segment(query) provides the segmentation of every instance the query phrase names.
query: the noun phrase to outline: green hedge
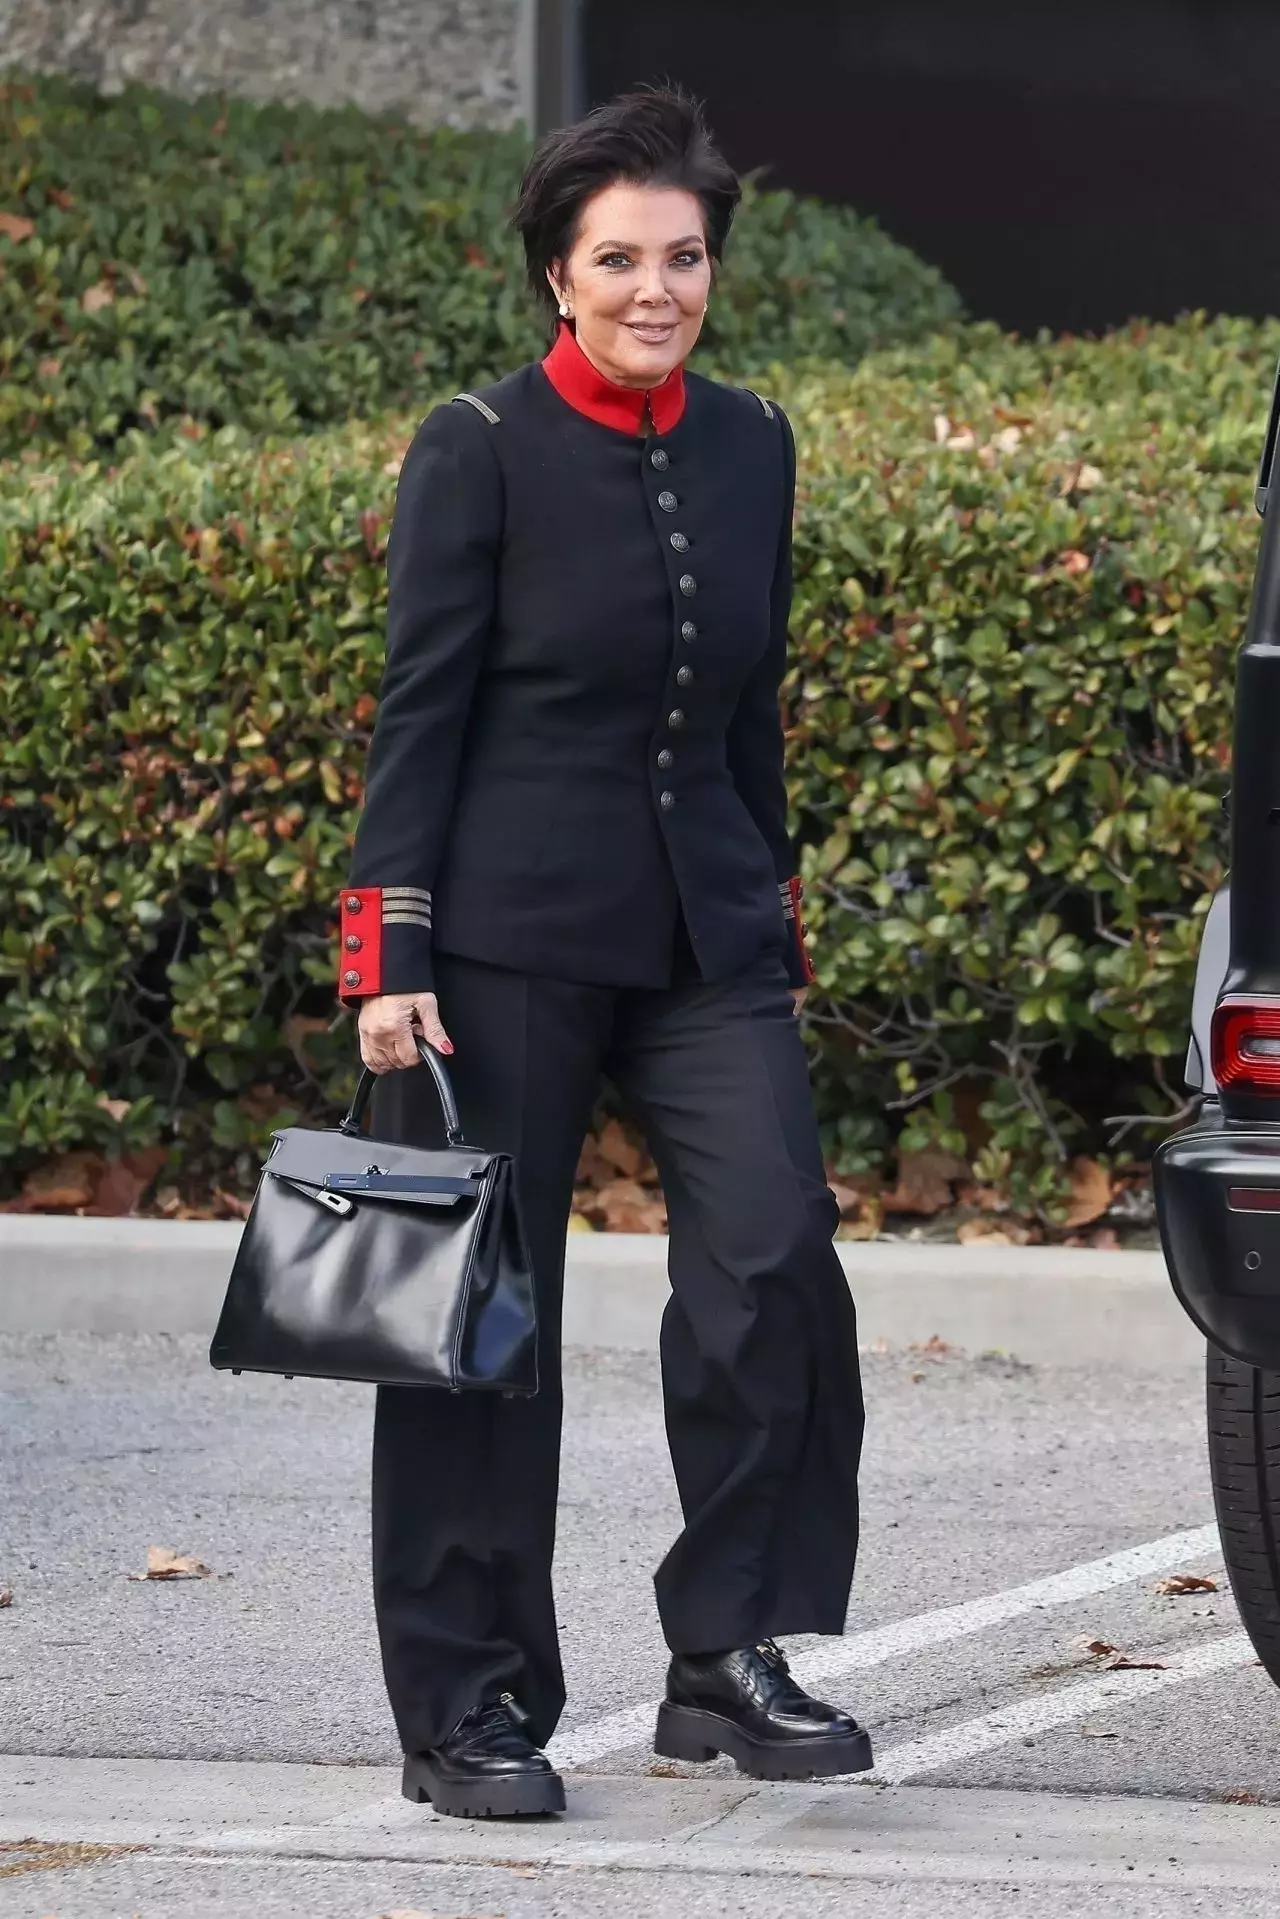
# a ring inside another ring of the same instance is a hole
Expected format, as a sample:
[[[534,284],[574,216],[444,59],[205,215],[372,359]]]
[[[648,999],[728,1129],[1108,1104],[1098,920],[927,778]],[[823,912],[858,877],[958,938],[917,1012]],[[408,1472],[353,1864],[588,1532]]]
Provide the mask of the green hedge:
[[[137,87],[109,100],[61,78],[11,79],[0,91],[0,453],[19,450],[36,435],[84,451],[177,417],[267,431],[307,431],[499,376],[546,345],[523,288],[519,251],[504,225],[526,151],[520,136],[421,129],[355,112],[207,100],[191,103]],[[851,363],[877,344],[919,337],[959,317],[959,299],[940,275],[856,214],[775,192],[752,194],[709,325],[702,359],[745,369],[778,357],[817,355]]]
[[[789,691],[794,811],[803,838],[820,988],[811,1027],[828,1138],[849,1170],[877,1162],[905,1117],[909,1144],[967,1136],[981,1175],[1027,1208],[1050,1205],[1064,1154],[1098,1146],[1108,1114],[1174,1110],[1200,912],[1221,874],[1232,655],[1243,629],[1256,537],[1251,480],[1280,329],[1241,322],[1190,323],[1093,342],[1012,344],[988,328],[869,360],[853,372],[776,378],[771,389],[791,406],[803,460],[797,540],[796,665]],[[113,474],[33,455],[0,475],[0,558],[5,578],[0,695],[10,726],[0,752],[3,1015],[0,1149],[14,1174],[47,1151],[116,1136],[102,1096],[129,1101],[128,1138],[170,1138],[175,1118],[186,1150],[248,1151],[282,1099],[313,1110],[348,1084],[351,1029],[332,1013],[333,917],[378,682],[385,592],[382,553],[396,461],[415,421],[406,417],[262,448],[238,430],[138,451]]]

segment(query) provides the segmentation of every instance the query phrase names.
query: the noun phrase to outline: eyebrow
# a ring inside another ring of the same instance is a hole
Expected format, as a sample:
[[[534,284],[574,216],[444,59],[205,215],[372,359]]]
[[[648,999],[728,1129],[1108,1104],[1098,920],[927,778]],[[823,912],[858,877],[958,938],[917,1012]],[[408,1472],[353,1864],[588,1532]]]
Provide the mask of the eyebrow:
[[[636,243],[613,240],[599,242],[593,250],[593,254],[611,250],[632,251],[637,250]],[[668,243],[671,250],[692,244],[705,245],[705,237],[700,234],[692,234]]]

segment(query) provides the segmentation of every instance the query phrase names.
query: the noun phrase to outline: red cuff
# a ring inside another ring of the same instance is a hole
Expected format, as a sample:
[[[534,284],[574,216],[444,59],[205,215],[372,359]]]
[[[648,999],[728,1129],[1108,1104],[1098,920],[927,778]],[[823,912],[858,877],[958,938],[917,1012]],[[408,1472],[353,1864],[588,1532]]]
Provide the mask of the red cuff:
[[[801,982],[806,985],[812,983],[816,977],[805,942],[806,926],[802,918],[803,900],[803,885],[800,877],[793,877],[779,889],[783,899],[784,913],[792,929]]]
[[[378,995],[381,991],[382,953],[382,888],[350,888],[342,894],[340,921],[339,992],[346,999]]]

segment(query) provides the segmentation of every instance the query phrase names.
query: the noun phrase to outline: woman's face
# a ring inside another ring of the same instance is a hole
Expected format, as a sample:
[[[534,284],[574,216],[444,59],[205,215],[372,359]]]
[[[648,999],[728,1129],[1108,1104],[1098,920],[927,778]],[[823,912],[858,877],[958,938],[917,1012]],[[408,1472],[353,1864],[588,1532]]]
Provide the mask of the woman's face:
[[[568,304],[580,346],[599,371],[623,386],[647,388],[657,385],[688,356],[700,332],[712,280],[700,201],[685,189],[618,183],[596,193],[584,206],[573,250],[548,275],[557,300]]]

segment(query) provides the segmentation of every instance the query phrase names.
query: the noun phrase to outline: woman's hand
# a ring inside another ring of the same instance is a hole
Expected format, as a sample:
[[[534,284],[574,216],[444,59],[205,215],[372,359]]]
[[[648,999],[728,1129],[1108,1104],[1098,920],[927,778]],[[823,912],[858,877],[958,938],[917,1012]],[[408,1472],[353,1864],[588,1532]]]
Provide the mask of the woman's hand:
[[[794,1016],[798,1017],[805,1003],[809,989],[805,987],[789,988],[793,1002]]]
[[[378,1074],[419,1063],[415,1035],[419,1030],[428,1043],[444,1054],[452,1054],[454,1049],[440,1020],[436,995],[432,993],[410,994],[383,994],[367,999],[361,1005],[358,1024],[361,1057],[365,1067]]]

